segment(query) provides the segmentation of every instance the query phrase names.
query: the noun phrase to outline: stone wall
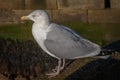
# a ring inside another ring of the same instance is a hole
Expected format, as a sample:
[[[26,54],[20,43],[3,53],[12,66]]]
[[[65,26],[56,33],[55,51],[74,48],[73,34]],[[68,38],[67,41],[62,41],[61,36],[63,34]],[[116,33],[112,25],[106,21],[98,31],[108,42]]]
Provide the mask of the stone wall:
[[[88,22],[91,23],[120,23],[120,9],[115,9],[117,10],[111,9],[107,9],[105,10],[88,10]]]
[[[46,9],[67,9],[65,8],[74,9],[72,8],[77,9],[104,9],[105,1],[109,1],[107,0],[11,0],[13,1],[9,0],[0,0],[0,8],[15,9],[41,9],[39,8]],[[112,8],[120,9],[120,0],[110,0],[111,5],[111,9]]]
[[[1,4],[0,2],[0,8],[15,9],[41,9],[39,8],[46,9],[103,9],[104,7],[104,0],[11,0],[13,1],[7,0],[0,0]]]
[[[67,8],[72,9],[103,9],[104,7],[104,0],[58,0],[58,9],[63,9]]]
[[[104,3],[108,1],[108,0],[104,1],[106,0],[11,0],[13,1],[7,0],[0,0],[0,24],[3,23],[16,23],[20,21],[20,16],[25,15],[26,15],[32,11],[36,9],[46,9],[49,14],[52,20],[52,21],[57,22],[74,21],[86,22],[93,23],[119,23],[120,21],[120,0],[110,0],[110,7],[105,8],[105,5],[109,3]]]

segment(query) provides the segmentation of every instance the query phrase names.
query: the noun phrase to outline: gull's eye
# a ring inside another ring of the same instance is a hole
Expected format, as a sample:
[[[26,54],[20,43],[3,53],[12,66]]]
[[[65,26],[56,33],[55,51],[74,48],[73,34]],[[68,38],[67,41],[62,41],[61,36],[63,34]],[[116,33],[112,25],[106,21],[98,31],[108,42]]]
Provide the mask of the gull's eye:
[[[39,13],[40,16],[42,13]]]
[[[32,17],[36,17],[36,15],[32,15]]]

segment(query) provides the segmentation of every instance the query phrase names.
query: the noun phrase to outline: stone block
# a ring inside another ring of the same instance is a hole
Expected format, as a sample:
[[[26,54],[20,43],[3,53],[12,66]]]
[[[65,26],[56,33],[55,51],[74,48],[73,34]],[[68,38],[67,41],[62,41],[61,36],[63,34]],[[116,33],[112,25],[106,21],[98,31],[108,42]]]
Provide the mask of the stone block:
[[[87,3],[87,9],[104,9],[104,0],[88,0]]]
[[[111,0],[111,8],[113,8],[120,9],[120,0]]]
[[[24,4],[24,0],[11,0],[13,1],[9,0],[0,0],[0,8],[11,9],[24,9],[25,5]]]
[[[17,23],[19,21],[16,21],[16,17],[17,17],[15,13],[14,12],[14,11],[7,9],[0,9],[0,24],[6,24],[13,23]]]
[[[25,3],[26,9],[46,9],[46,1],[44,0],[25,0]]]
[[[58,9],[70,8],[71,10],[71,8],[80,9],[103,9],[104,7],[104,0],[58,0]]]
[[[61,22],[74,21],[87,22],[87,11],[85,10],[74,10],[64,9],[66,10],[63,9],[61,10],[52,10],[52,18],[54,22]]]
[[[46,0],[46,8],[49,9],[57,9],[57,0]]]
[[[91,23],[120,23],[120,10],[108,9],[104,9],[106,10],[88,10],[88,22]]]

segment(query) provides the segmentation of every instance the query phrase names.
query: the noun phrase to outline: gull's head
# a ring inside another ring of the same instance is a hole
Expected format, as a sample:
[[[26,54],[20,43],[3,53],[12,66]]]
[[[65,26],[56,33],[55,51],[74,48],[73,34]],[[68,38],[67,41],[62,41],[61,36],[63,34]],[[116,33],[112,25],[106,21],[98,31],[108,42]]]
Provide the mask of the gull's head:
[[[37,22],[42,23],[46,23],[47,22],[48,24],[49,20],[49,17],[46,11],[42,10],[36,10],[34,11],[28,15],[27,16],[23,16],[22,15],[21,20],[31,20],[36,23]]]

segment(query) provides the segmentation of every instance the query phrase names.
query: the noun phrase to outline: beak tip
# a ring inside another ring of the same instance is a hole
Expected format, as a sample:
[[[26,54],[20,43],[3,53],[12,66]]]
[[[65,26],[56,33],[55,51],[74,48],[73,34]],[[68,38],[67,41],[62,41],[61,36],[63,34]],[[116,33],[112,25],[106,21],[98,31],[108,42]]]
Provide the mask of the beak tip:
[[[22,15],[21,20],[29,20],[27,16],[23,16]]]

